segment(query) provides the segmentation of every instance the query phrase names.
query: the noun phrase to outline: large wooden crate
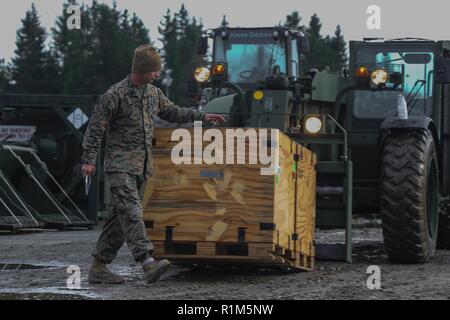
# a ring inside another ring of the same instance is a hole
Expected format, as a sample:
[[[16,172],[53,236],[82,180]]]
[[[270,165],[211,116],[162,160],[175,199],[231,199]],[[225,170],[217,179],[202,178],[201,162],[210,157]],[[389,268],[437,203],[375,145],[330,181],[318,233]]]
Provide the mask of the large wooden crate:
[[[260,168],[265,166],[258,164],[248,164],[250,147],[247,141],[245,164],[185,164],[175,165],[171,160],[172,149],[178,142],[171,139],[173,128],[156,128],[153,146],[154,174],[147,185],[144,197],[144,218],[150,238],[155,246],[155,256],[159,258],[167,258],[176,263],[241,264],[286,266],[308,270],[312,270],[314,266],[315,199],[316,179],[315,167],[316,155],[304,147],[297,144],[276,129],[276,141],[269,140],[268,144],[279,149],[279,169],[276,175],[261,175]],[[203,148],[210,143],[203,142]],[[186,129],[191,132],[193,137],[193,129]]]

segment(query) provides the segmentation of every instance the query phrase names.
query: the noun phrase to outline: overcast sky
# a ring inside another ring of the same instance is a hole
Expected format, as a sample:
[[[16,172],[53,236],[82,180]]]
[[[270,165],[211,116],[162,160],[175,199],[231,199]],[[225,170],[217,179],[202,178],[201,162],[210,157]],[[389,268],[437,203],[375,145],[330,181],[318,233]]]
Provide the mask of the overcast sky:
[[[231,27],[243,26],[272,26],[284,21],[286,15],[294,10],[299,11],[303,23],[307,24],[312,14],[317,13],[323,23],[322,34],[333,34],[336,25],[340,24],[346,40],[360,40],[364,37],[383,37],[387,38],[408,37],[420,37],[441,40],[450,39],[450,0],[317,0],[280,0],[274,1],[257,0],[117,0],[118,8],[136,12],[150,30],[150,36],[154,41],[158,37],[157,28],[162,17],[169,8],[173,12],[178,10],[184,2],[190,15],[201,19],[206,28],[213,28],[219,25],[225,13]],[[61,13],[63,0],[14,0],[12,1],[1,1],[0,18],[0,58],[5,58],[8,62],[13,55],[15,47],[16,30],[21,26],[21,20],[33,1],[37,6],[43,26],[48,30],[54,26],[55,18]],[[371,5],[378,5],[381,10],[381,30],[369,30],[366,25],[368,15],[365,10]],[[79,0],[76,2],[90,4],[92,0]],[[113,0],[97,0],[111,4]]]

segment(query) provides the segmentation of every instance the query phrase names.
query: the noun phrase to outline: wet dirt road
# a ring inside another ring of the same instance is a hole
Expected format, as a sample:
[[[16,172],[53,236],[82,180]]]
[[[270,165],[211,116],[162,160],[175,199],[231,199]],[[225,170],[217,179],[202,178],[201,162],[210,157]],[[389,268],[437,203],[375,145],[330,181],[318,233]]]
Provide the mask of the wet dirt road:
[[[394,265],[389,263],[383,250],[381,229],[373,228],[354,229],[354,264],[349,263],[317,261],[315,272],[289,272],[285,270],[263,269],[253,269],[249,270],[235,269],[203,268],[199,269],[176,266],[157,283],[149,285],[144,282],[140,267],[136,265],[126,247],[122,248],[111,269],[125,277],[127,283],[120,285],[91,285],[86,281],[88,269],[91,261],[90,253],[98,237],[99,229],[84,231],[45,232],[29,234],[0,236],[0,299],[196,299],[390,299],[450,299],[450,251],[438,251],[428,264],[416,265]],[[366,269],[371,265],[379,266],[381,273],[381,289],[368,290],[366,282],[369,276]],[[67,280],[70,275],[66,269],[71,265],[79,266],[81,274],[80,289],[71,290],[67,286]],[[335,235],[331,231],[318,233],[318,241],[331,240]]]

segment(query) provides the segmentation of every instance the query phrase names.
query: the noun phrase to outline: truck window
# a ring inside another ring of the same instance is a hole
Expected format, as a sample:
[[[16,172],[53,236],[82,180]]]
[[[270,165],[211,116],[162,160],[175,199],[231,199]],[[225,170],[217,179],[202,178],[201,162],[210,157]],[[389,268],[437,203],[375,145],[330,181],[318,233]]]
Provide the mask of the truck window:
[[[392,71],[399,71],[403,69],[404,74],[403,79],[402,90],[403,94],[407,100],[409,113],[411,115],[432,115],[432,104],[434,73],[434,55],[432,52],[418,51],[398,51],[380,52],[380,50],[369,49],[360,51],[357,56],[358,65],[367,65],[370,70],[376,68],[381,68]],[[383,119],[389,117],[395,116],[397,111],[397,96],[400,91],[390,91],[382,90],[378,91],[360,90],[354,91],[353,100],[354,106],[353,110],[354,114],[357,118],[366,118]]]
[[[242,38],[223,40],[219,37],[216,37],[215,42],[214,57],[214,61],[219,62],[225,61],[228,66],[228,78],[230,82],[239,83],[253,83],[265,80],[268,75],[270,75],[275,66],[279,67],[280,72],[286,74],[286,50],[284,41],[280,40],[275,41],[272,37],[262,38]]]

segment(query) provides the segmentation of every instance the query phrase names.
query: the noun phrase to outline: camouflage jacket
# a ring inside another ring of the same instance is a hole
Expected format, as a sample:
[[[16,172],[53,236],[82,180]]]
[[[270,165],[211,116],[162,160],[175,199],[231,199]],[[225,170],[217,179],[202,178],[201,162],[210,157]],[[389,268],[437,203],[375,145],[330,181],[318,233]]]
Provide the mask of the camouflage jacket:
[[[152,175],[152,157],[153,119],[157,115],[161,118],[170,122],[183,123],[203,119],[204,113],[195,110],[174,105],[163,93],[160,89],[150,84],[146,85],[143,96],[139,97],[137,88],[133,84],[129,76],[111,87],[100,99],[94,110],[84,136],[82,163],[95,165],[98,148],[106,132],[105,165],[105,172],[124,172],[137,175]]]

